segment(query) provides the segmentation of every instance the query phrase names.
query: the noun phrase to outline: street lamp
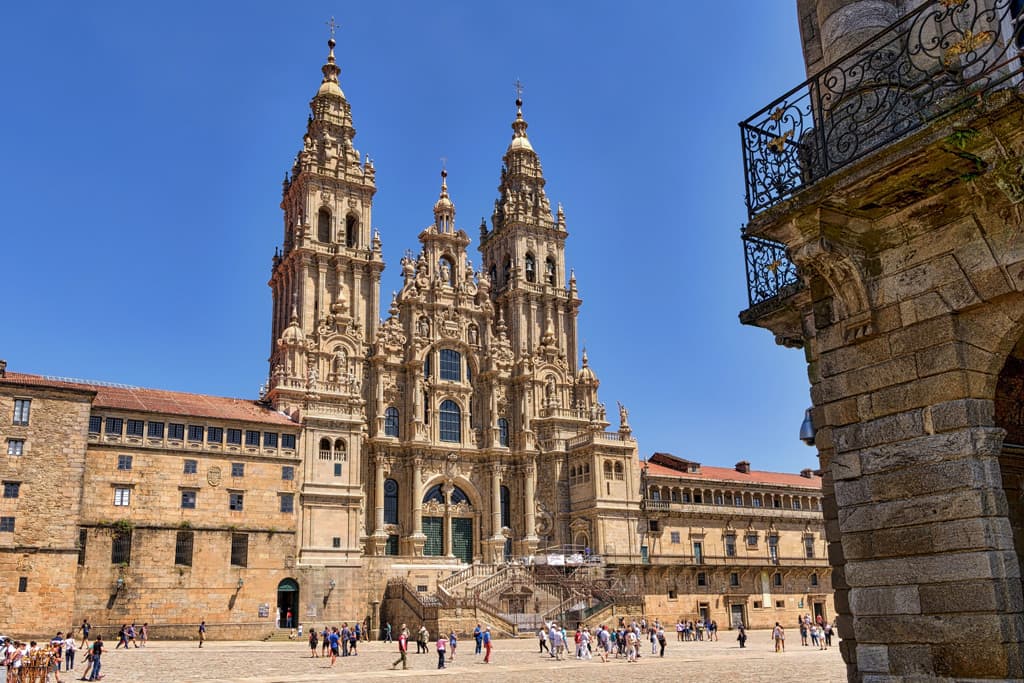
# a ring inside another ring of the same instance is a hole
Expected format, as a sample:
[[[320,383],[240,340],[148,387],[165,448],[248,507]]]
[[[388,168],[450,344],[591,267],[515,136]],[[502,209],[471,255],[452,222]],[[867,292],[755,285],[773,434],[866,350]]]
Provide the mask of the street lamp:
[[[123,577],[118,577],[115,584],[116,592],[120,592],[124,589],[125,581]]]
[[[244,579],[240,576],[237,583],[237,590],[241,590],[244,584]]]
[[[805,415],[799,431],[799,437],[807,446],[815,446],[815,428],[811,414],[811,408],[805,409]]]

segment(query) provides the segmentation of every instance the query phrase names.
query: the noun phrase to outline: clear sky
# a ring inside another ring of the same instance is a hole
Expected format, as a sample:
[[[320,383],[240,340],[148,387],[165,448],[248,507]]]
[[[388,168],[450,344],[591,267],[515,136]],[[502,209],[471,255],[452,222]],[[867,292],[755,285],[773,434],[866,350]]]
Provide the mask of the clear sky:
[[[352,106],[358,149],[375,160],[378,188],[373,211],[388,265],[381,288],[385,306],[400,280],[398,260],[432,218],[441,157],[446,157],[457,222],[471,237],[475,265],[479,219],[491,213],[514,112],[514,80],[522,79],[530,139],[542,159],[551,204],[564,203],[568,225],[567,265],[574,266],[583,303],[579,324],[607,406],[627,405],[642,457],[659,450],[723,467],[748,458],[755,469],[796,470],[817,466],[816,452],[796,439],[809,394],[803,352],[777,347],[770,332],[738,324],[747,295],[739,230],[745,218],[738,122],[803,80],[794,0],[764,0],[728,5],[690,1],[623,2],[263,2],[251,2],[89,2],[7,3],[0,13],[1,102],[0,193],[5,294],[0,353],[11,370],[253,398],[268,372],[271,256],[282,238],[281,181],[298,150],[326,51],[326,19],[336,16],[341,85]]]

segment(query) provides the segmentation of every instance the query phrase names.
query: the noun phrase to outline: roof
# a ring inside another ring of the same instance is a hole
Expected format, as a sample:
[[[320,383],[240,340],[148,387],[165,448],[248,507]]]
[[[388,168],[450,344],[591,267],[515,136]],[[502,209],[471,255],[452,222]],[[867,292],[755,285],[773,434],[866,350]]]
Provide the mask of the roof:
[[[689,480],[711,482],[723,482],[780,486],[788,486],[820,490],[822,486],[821,478],[812,474],[809,478],[800,474],[784,473],[751,470],[745,473],[732,468],[708,466],[701,465],[698,472],[687,471],[686,465],[691,462],[669,454],[659,453],[658,462],[647,461],[641,464],[647,468],[648,475],[678,478]],[[680,462],[679,469],[659,463],[668,463],[674,461]]]
[[[96,392],[93,407],[131,411],[232,420],[298,427],[297,423],[285,415],[252,400],[108,384],[82,380],[61,379],[7,371],[0,379],[0,384],[17,384],[49,388],[86,390]]]

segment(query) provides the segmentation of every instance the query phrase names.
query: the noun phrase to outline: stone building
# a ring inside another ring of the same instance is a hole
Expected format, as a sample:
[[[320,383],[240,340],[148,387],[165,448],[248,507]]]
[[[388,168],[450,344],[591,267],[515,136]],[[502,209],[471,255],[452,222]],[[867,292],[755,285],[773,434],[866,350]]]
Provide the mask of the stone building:
[[[479,227],[480,268],[471,264],[469,235],[459,227],[444,171],[432,221],[419,234],[420,250],[401,259],[403,283],[381,321],[382,238],[371,227],[376,168],[355,149],[352,110],[339,85],[333,39],[300,150],[283,185],[284,230],[269,281],[273,296],[268,382],[258,401],[213,397],[0,371],[0,426],[8,455],[0,470],[5,486],[0,534],[0,574],[7,585],[27,582],[2,596],[11,632],[48,630],[90,617],[95,623],[150,622],[156,635],[191,635],[202,618],[218,637],[264,634],[291,611],[295,621],[423,621],[436,628],[476,618],[506,633],[550,617],[596,618],[646,612],[670,621],[698,616],[763,625],[815,610],[830,616],[829,576],[817,544],[822,535],[818,477],[707,468],[662,453],[642,463],[624,405],[614,432],[598,394],[599,378],[578,343],[579,292],[565,258],[567,217],[548,200],[540,162],[518,100],[491,221]],[[730,553],[728,540],[743,537],[742,550]]]
[[[811,388],[812,418],[823,474],[824,512],[844,656],[851,681],[956,680],[1021,680],[1024,676],[1024,607],[1021,578],[1024,543],[1022,433],[1024,308],[1024,125],[1022,4],[1015,0],[797,0],[808,80],[742,123],[749,221],[744,231],[750,304],[740,320],[769,329],[780,345],[804,348]]]

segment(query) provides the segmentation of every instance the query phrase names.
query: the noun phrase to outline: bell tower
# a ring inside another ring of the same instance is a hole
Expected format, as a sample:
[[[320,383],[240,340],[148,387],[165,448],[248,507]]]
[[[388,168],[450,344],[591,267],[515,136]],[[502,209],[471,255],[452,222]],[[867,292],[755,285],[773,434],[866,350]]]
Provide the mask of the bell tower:
[[[299,563],[332,565],[358,561],[361,536],[365,535],[361,516],[363,472],[362,434],[366,420],[366,401],[370,393],[366,364],[370,340],[375,337],[378,325],[380,275],[384,267],[379,235],[371,230],[372,200],[376,190],[374,165],[368,156],[364,160],[352,143],[355,135],[350,106],[340,86],[333,34],[320,85],[312,100],[302,147],[283,183],[284,238],[282,247],[274,253],[270,282],[273,298],[269,383],[265,398],[276,408],[304,422],[301,532],[299,538]]]

